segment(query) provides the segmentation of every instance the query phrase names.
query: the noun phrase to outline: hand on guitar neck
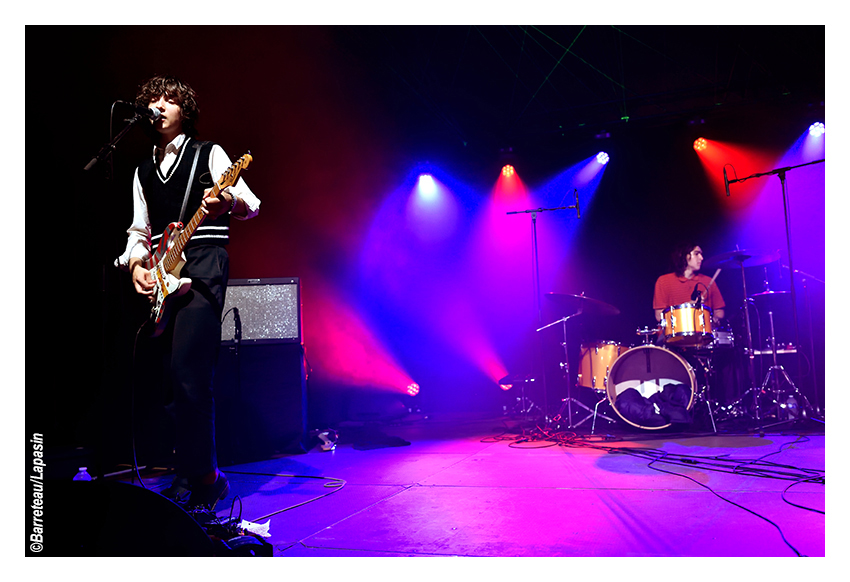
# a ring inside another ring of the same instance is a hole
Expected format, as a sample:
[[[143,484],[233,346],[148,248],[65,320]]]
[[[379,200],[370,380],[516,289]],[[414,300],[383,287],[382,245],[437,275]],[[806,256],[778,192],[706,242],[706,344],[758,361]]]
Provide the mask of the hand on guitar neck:
[[[203,199],[201,205],[201,210],[210,220],[214,220],[224,214],[230,211],[233,205],[232,214],[238,216],[244,216],[244,202],[230,193],[225,191],[220,191],[216,197],[214,194],[214,189],[210,188],[205,190]]]

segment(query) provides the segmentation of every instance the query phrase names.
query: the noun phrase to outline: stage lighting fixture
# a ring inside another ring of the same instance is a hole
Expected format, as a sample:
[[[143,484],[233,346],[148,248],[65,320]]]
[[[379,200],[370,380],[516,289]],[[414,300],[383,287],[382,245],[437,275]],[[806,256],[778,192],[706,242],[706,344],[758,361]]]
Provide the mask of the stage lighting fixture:
[[[417,383],[413,382],[408,385],[406,389],[406,393],[410,396],[415,396],[419,393],[420,389],[420,387]]]
[[[419,191],[423,196],[428,198],[433,197],[436,193],[437,189],[436,184],[433,178],[430,174],[423,174],[419,176],[418,187]]]
[[[527,383],[532,383],[536,381],[531,374],[518,375],[516,374],[509,374],[498,381],[499,387],[504,391],[510,390],[515,384],[520,385]]]
[[[609,160],[609,156],[607,153],[603,152],[599,152],[596,157],[597,162],[603,165],[607,164]]]
[[[501,172],[503,177],[510,177],[514,175],[515,174],[515,170],[513,166],[511,165],[504,165]]]
[[[706,149],[707,145],[707,141],[703,138],[697,138],[699,139],[695,140],[693,146],[696,151],[701,151]]]
[[[825,133],[825,125],[820,122],[816,122],[809,127],[809,132],[810,136],[819,137]]]

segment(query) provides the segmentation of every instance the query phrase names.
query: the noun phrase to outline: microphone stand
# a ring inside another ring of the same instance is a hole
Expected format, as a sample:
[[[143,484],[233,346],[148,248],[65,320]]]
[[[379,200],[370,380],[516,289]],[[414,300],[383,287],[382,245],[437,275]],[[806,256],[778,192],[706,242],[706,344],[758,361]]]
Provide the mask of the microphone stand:
[[[724,179],[727,185],[727,196],[728,194],[728,184],[745,181],[751,179],[765,176],[776,175],[779,177],[781,184],[785,222],[786,240],[788,252],[788,264],[790,275],[790,286],[794,327],[795,345],[797,347],[798,361],[798,370],[802,370],[800,363],[802,352],[799,340],[799,332],[794,270],[791,239],[789,208],[786,183],[786,173],[791,170],[811,165],[825,162],[825,159],[818,160],[797,165],[775,169],[767,172],[753,174],[744,178],[729,180],[726,175],[724,166]],[[749,298],[745,297],[745,301]]]
[[[564,206],[552,208],[541,208],[507,212],[506,215],[523,214],[531,214],[532,222],[532,250],[533,256],[532,271],[532,280],[534,291],[535,308],[537,313],[537,320],[538,326],[542,325],[542,315],[540,291],[539,262],[537,240],[537,230],[536,225],[537,213],[562,210],[567,209],[575,209],[577,212],[577,218],[580,218],[580,213],[578,195],[577,189],[574,190],[576,204],[572,206]],[[541,338],[538,347],[542,377],[543,391],[543,410],[545,422],[549,423],[547,385],[542,346],[542,340]]]
[[[84,168],[84,171],[89,171],[93,168],[100,162],[106,159],[115,150],[118,143],[138,121],[147,118],[137,113],[132,119],[128,120],[128,124],[113,138],[99,150],[99,151],[88,163]]]

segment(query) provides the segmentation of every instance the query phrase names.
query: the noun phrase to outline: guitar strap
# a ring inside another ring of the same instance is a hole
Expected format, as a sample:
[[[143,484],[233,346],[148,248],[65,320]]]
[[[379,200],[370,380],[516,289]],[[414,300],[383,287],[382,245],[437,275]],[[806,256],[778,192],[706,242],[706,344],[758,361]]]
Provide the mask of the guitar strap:
[[[179,218],[179,222],[182,223],[185,213],[190,193],[194,178],[196,168],[202,146],[208,142],[195,142],[192,146],[195,150],[195,154],[185,193],[184,198]]]

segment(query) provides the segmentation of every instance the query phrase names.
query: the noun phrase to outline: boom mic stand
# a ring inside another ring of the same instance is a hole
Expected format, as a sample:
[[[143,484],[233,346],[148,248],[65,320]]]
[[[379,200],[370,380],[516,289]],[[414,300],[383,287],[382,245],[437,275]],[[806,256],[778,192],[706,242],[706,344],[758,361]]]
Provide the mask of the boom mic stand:
[[[790,212],[787,193],[786,178],[786,173],[791,170],[819,163],[825,163],[825,158],[802,164],[775,169],[767,172],[753,174],[744,178],[729,180],[724,166],[723,172],[727,198],[730,194],[729,185],[734,183],[741,182],[754,178],[772,175],[777,175],[781,182],[785,227],[786,240],[788,252],[788,263],[790,275],[790,286],[795,339],[795,343],[798,348],[798,367],[801,356],[800,344],[795,283],[795,271],[793,265],[790,224]]]
[[[532,222],[532,250],[533,256],[532,271],[532,280],[534,291],[535,309],[536,309],[538,325],[542,325],[542,315],[540,291],[539,262],[537,240],[537,230],[536,225],[537,213],[555,211],[567,209],[575,209],[577,214],[577,218],[580,218],[579,199],[577,189],[574,189],[575,203],[573,206],[564,206],[552,208],[541,208],[507,212],[506,215],[523,214],[531,214]],[[543,393],[543,412],[545,421],[548,425],[549,418],[548,411],[548,398],[546,377],[542,345],[542,339],[539,339],[538,350],[542,377]]]
[[[92,158],[84,168],[84,171],[88,171],[95,167],[100,162],[109,157],[116,148],[118,143],[130,130],[138,121],[147,118],[137,112],[133,118],[129,119],[127,124],[119,133],[100,149],[98,153]],[[119,101],[113,104],[113,108],[116,103],[124,103]]]

